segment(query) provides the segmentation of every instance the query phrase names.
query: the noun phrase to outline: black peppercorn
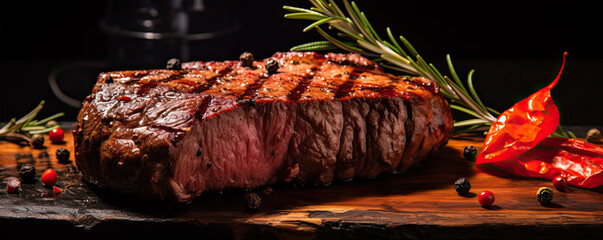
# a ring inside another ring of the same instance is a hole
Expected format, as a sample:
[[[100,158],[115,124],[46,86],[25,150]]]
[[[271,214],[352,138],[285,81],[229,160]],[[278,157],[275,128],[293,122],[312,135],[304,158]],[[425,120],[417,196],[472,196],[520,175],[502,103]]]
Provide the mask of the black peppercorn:
[[[246,209],[251,211],[256,210],[260,207],[261,203],[261,199],[258,194],[254,193],[249,193],[245,195],[246,207]]]
[[[244,67],[252,67],[253,65],[254,59],[255,61],[253,54],[252,54],[248,52],[245,52],[241,54],[239,58],[241,66]]]
[[[69,159],[70,153],[67,149],[63,148],[60,148],[56,150],[56,156],[60,164],[61,163],[65,163],[69,162]]]
[[[592,129],[591,129],[587,132],[586,137],[587,141],[591,143],[596,143],[600,144],[603,143],[603,137],[601,133],[598,129],[594,128]]]
[[[36,175],[36,171],[35,167],[32,164],[26,163],[22,165],[18,172],[23,182],[33,182]]]
[[[462,196],[468,194],[471,188],[471,185],[469,181],[465,177],[461,177],[455,181],[455,185],[454,187],[458,194]]]
[[[254,99],[248,99],[250,100],[246,101],[249,106],[251,107],[255,107],[256,105],[256,103]]]
[[[544,187],[542,187],[538,190],[537,195],[537,200],[542,204],[540,205],[546,206],[550,204],[553,198],[553,192],[550,188]]]
[[[265,67],[269,74],[273,74],[276,73],[279,68],[279,64],[276,60],[272,59],[270,59],[266,62]]]
[[[477,151],[475,147],[471,145],[469,145],[464,148],[464,150],[463,155],[466,160],[471,161],[475,161],[476,159]]]
[[[35,148],[43,148],[44,146],[44,141],[45,141],[43,136],[39,134],[34,134],[31,138],[30,144]]]
[[[182,70],[181,62],[180,59],[176,58],[173,58],[168,60],[166,68],[169,70]]]

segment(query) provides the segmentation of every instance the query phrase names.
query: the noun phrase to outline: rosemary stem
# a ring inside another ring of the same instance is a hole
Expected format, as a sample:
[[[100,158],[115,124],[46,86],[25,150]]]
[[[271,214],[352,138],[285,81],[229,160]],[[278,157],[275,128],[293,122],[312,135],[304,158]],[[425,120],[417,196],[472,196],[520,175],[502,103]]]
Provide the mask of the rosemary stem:
[[[382,43],[378,42],[377,43],[378,47],[381,49],[382,49],[388,54],[392,56],[402,62],[406,64],[406,65],[410,65],[410,61],[407,59],[401,56],[392,50],[391,49],[391,48],[384,46]]]
[[[471,125],[482,124],[489,124],[493,123],[487,120],[481,119],[469,119],[471,120],[467,120],[456,122],[454,123],[454,127],[471,126]]]

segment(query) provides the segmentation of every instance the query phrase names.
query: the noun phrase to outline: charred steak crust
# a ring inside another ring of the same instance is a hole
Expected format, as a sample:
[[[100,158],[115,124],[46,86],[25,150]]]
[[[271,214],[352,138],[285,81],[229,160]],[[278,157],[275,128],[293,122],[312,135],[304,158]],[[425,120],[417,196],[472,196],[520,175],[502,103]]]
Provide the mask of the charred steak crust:
[[[109,72],[100,74],[90,96],[83,103],[74,131],[76,162],[86,181],[123,193],[149,199],[168,199],[184,202],[190,201],[204,192],[232,188],[250,188],[268,185],[279,181],[315,184],[329,184],[336,180],[346,181],[355,178],[370,178],[386,172],[405,171],[446,143],[454,130],[450,109],[435,83],[425,78],[404,78],[385,73],[374,63],[356,54],[326,54],[287,52],[274,54],[271,58],[253,62],[251,66],[241,66],[239,61],[182,63],[182,69],[170,70],[165,69]],[[271,59],[277,61],[280,68],[269,74],[264,65]]]

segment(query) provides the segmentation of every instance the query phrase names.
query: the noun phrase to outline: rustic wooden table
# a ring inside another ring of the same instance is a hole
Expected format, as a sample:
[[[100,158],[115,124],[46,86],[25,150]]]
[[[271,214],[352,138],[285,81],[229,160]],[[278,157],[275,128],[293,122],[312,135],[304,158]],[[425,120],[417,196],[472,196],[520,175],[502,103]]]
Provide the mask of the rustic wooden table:
[[[555,191],[555,197],[551,206],[543,207],[536,200],[536,191],[543,186],[554,188],[549,181],[498,178],[477,171],[472,163],[462,158],[462,149],[467,145],[474,145],[480,150],[483,139],[478,137],[455,138],[437,154],[423,161],[422,165],[404,174],[382,176],[371,180],[359,180],[322,187],[273,186],[254,190],[261,196],[263,203],[258,211],[246,211],[244,205],[245,190],[233,190],[220,193],[207,193],[193,203],[184,205],[161,202],[140,201],[96,188],[83,182],[74,163],[60,164],[55,157],[55,150],[62,147],[71,151],[73,160],[73,139],[68,130],[65,144],[52,144],[46,139],[46,149],[34,149],[0,141],[0,177],[2,181],[0,193],[0,236],[38,237],[59,236],[72,239],[81,238],[91,239],[160,238],[176,239],[189,237],[215,239],[514,239],[585,239],[603,235],[603,194],[570,187],[566,192]],[[35,164],[38,174],[36,183],[23,183],[21,192],[17,194],[5,193],[6,177],[17,176],[17,168],[27,162]],[[58,186],[62,188],[71,185],[58,197],[47,196],[50,190],[43,187],[39,179],[42,171],[48,167],[54,168],[59,174]],[[458,196],[453,188],[454,181],[462,176],[467,177],[472,185],[470,197]],[[491,190],[497,198],[492,208],[483,208],[478,204],[476,194],[483,190]]]

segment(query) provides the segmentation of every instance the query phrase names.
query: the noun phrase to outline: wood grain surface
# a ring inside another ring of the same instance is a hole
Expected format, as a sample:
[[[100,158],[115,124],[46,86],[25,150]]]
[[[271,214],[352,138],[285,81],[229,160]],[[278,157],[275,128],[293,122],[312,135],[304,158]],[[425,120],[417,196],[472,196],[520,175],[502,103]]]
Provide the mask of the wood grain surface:
[[[483,137],[465,136],[451,139],[446,147],[406,173],[384,175],[374,179],[335,183],[325,187],[281,185],[246,190],[238,189],[205,193],[193,203],[183,204],[139,200],[116,194],[83,182],[74,162],[63,164],[57,162],[55,150],[62,147],[69,150],[73,161],[73,140],[70,131],[66,131],[65,143],[51,145],[46,137],[46,149],[36,149],[0,141],[0,177],[2,181],[0,193],[0,236],[14,235],[18,237],[41,237],[56,233],[69,238],[106,239],[146,238],[159,239],[375,239],[585,239],[603,235],[603,194],[575,188],[562,192],[555,190],[553,203],[546,208],[536,201],[536,191],[544,186],[554,189],[550,181],[500,178],[477,171],[472,163],[463,159],[461,150],[468,145],[474,145],[480,151]],[[22,183],[22,190],[17,194],[5,193],[6,177],[17,176],[17,168],[27,162],[35,164],[38,173],[36,183]],[[64,189],[63,194],[52,197],[50,189],[44,188],[39,180],[42,172],[49,167],[55,168],[59,176],[58,187]],[[251,191],[258,193],[263,201],[258,211],[246,211],[244,195]],[[459,196],[452,187],[458,177],[468,177],[472,186],[469,196]],[[491,190],[497,198],[492,208],[483,208],[478,204],[476,195],[483,190]]]

